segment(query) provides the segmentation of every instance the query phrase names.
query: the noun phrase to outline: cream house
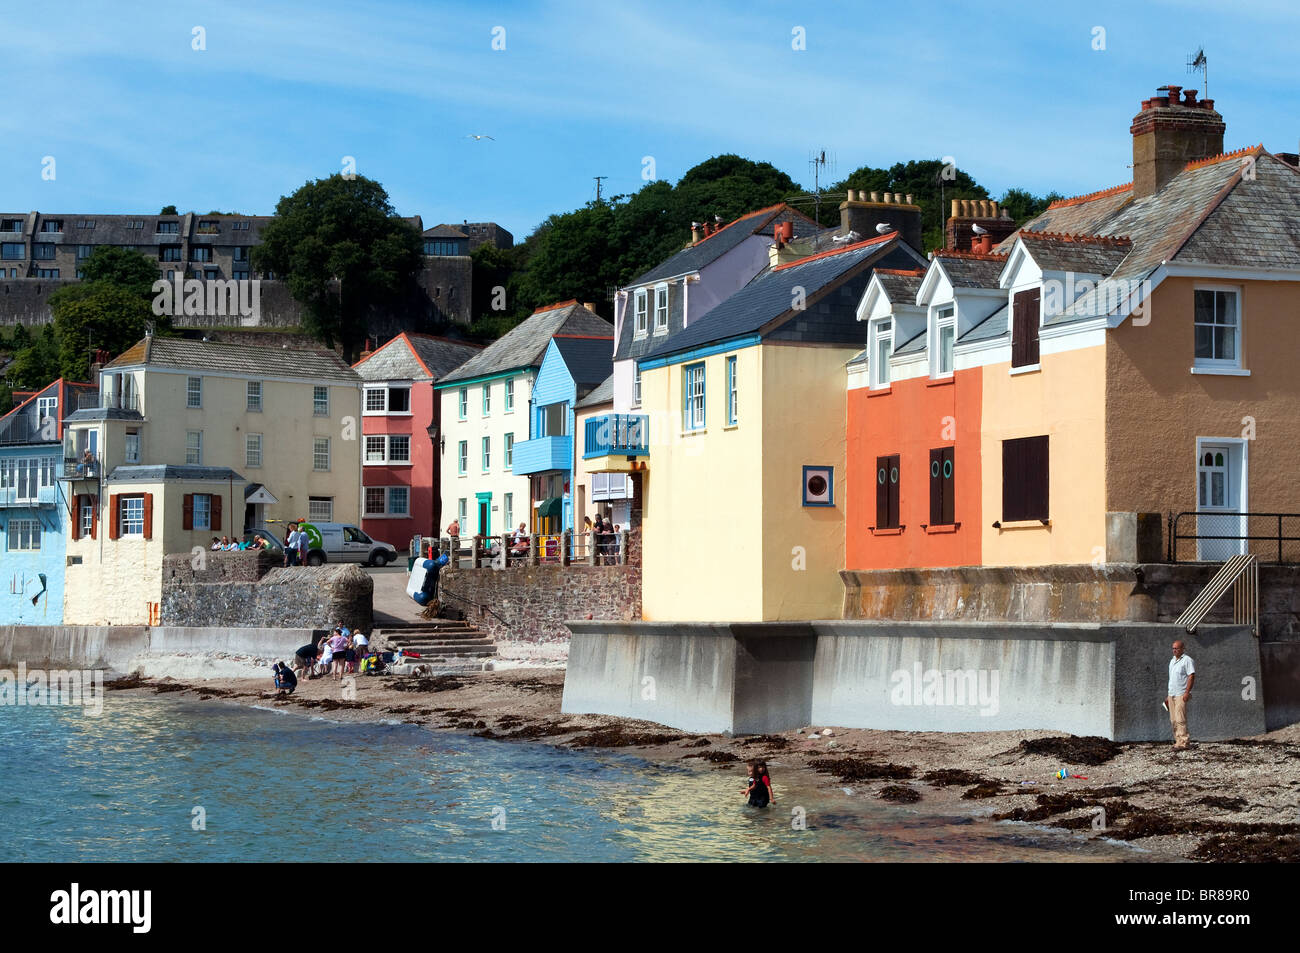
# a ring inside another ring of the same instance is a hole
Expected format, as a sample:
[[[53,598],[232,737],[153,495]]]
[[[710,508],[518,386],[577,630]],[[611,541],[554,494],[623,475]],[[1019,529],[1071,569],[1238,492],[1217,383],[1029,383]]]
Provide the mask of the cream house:
[[[279,536],[289,520],[359,521],[361,378],[334,353],[148,337],[101,369],[98,397],[65,418],[63,475],[73,517],[66,578],[65,621],[74,624],[136,624],[149,622],[160,597],[162,555],[209,547],[213,536],[241,536],[247,530],[263,526]]]

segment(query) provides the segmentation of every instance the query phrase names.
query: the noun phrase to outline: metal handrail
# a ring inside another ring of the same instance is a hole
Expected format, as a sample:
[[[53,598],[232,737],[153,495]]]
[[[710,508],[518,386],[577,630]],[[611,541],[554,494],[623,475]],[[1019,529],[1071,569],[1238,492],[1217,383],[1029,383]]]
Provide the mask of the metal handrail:
[[[1268,541],[1277,543],[1277,562],[1283,563],[1283,542],[1300,542],[1300,535],[1283,535],[1283,519],[1300,520],[1300,513],[1290,513],[1251,511],[1242,512],[1206,511],[1181,511],[1169,517],[1169,543],[1167,549],[1169,562],[1178,562],[1178,542],[1184,540]],[[1247,532],[1236,534],[1212,534],[1197,532],[1182,534],[1178,533],[1179,521],[1186,517],[1196,518],[1209,517],[1243,518],[1247,520]],[[1277,520],[1277,533],[1255,534],[1249,532],[1249,520],[1254,517]]]
[[[1176,624],[1184,627],[1189,634],[1194,634],[1197,628],[1215,605],[1231,587],[1234,594],[1234,623],[1251,626],[1253,634],[1258,638],[1259,599],[1258,560],[1254,554],[1237,554],[1230,558],[1212,578],[1206,587],[1177,619]]]

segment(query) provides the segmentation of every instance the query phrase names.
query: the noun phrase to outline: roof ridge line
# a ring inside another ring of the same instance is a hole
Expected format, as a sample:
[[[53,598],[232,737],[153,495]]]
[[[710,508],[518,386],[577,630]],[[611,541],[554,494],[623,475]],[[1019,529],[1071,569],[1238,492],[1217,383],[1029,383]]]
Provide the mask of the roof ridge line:
[[[1093,192],[1057,200],[1049,204],[1048,210],[1081,204],[1126,191],[1130,191],[1134,185],[1130,182]]]
[[[792,261],[774,266],[771,272],[776,272],[806,264],[816,260],[827,258],[853,250],[861,249],[865,247],[886,242],[898,237],[900,233],[896,230],[883,235],[844,246],[837,249],[832,249]]]
[[[1075,233],[1022,230],[1018,233],[1021,238],[1028,237],[1069,242],[1124,245],[1133,245],[1130,236],[1119,236],[1093,235],[1085,233]]]
[[[1230,152],[1226,152],[1196,160],[1189,161],[1184,167],[1183,171],[1186,171],[1222,162],[1229,159],[1243,157],[1248,154],[1256,155],[1266,151],[1262,143],[1252,146],[1244,147]]]

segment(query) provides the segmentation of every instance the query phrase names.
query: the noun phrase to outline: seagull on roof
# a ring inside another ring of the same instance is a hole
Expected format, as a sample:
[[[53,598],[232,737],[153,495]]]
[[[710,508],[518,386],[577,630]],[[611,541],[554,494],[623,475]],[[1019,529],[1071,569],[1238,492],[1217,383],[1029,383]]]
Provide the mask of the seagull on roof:
[[[487,139],[495,141],[493,136],[482,134],[470,134],[465,137],[477,140]]]
[[[987,229],[977,224],[973,223],[972,226],[972,230],[975,234],[979,235],[983,235],[988,233]]]
[[[876,232],[881,235],[888,233],[894,230],[888,223],[880,223],[875,226]]]

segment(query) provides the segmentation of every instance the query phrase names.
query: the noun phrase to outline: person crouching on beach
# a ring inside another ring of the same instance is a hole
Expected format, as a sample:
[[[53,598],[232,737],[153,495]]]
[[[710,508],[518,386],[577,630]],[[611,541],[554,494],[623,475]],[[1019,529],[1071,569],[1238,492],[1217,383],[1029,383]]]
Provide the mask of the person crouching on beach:
[[[744,791],[748,798],[747,805],[755,807],[763,808],[768,806],[770,801],[768,785],[765,781],[764,769],[760,767],[760,762],[753,761],[746,764],[749,774],[747,787]]]
[[[293,672],[280,661],[275,661],[273,668],[274,683],[278,694],[293,694],[297,684],[297,678]]]
[[[303,677],[311,677],[320,650],[317,644],[310,642],[296,650],[293,665],[294,670],[301,673]]]

